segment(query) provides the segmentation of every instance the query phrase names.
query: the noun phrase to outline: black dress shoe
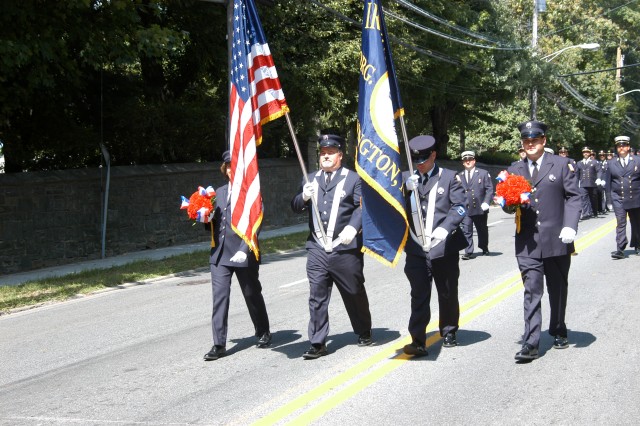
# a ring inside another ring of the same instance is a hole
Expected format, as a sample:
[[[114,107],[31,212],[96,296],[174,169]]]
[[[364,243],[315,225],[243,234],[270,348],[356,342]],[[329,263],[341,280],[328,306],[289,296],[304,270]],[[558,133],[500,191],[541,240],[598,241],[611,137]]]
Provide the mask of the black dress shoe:
[[[447,347],[448,348],[457,346],[456,334],[454,332],[450,332],[444,336],[443,345],[443,347]]]
[[[369,331],[360,335],[357,342],[357,345],[361,347],[373,345],[373,341],[371,331]]]
[[[611,253],[611,257],[614,259],[624,259],[625,256],[623,252],[619,250],[618,250]]]
[[[531,361],[538,358],[538,349],[529,344],[525,343],[520,351],[515,355],[515,359],[519,361]]]
[[[328,354],[328,352],[326,348],[326,345],[322,344],[312,344],[311,348],[305,352],[304,351],[303,358],[306,359],[316,359],[322,356],[324,356]]]
[[[271,333],[267,331],[260,336],[256,345],[257,348],[265,348],[269,346],[270,346],[272,338]]]
[[[471,258],[471,254],[468,254],[466,253],[461,256],[462,260],[470,260]]]
[[[489,256],[490,254],[489,250],[488,249],[484,249],[482,250],[483,254],[481,255],[485,256]]]
[[[640,247],[636,247],[634,251],[636,255],[640,255]]]
[[[569,343],[567,337],[566,337],[558,335],[554,337],[554,341],[553,346],[556,349],[564,349],[569,347]]]
[[[404,353],[408,355],[412,355],[418,357],[423,356],[427,356],[428,354],[426,347],[424,344],[419,342],[413,341],[413,342],[409,344],[404,346],[403,351]]]
[[[226,355],[226,348],[223,346],[218,345],[214,345],[209,352],[204,355],[204,359],[205,361],[209,361],[216,360]]]

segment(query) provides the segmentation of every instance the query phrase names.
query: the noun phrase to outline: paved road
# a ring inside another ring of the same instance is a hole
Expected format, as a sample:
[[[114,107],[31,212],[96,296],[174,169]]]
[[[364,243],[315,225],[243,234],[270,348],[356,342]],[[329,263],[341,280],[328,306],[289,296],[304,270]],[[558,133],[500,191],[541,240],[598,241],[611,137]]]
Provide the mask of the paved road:
[[[275,343],[270,349],[254,349],[253,329],[237,285],[233,288],[229,322],[229,356],[213,362],[201,361],[211,344],[209,274],[194,273],[0,317],[0,425],[67,425],[282,424],[291,423],[371,425],[405,423],[432,424],[637,424],[640,413],[640,255],[614,262],[608,255],[613,248],[613,215],[580,223],[577,257],[573,257],[568,308],[570,349],[553,350],[551,337],[545,334],[541,343],[541,358],[529,364],[516,364],[513,359],[522,331],[522,290],[513,253],[513,218],[493,208],[489,218],[492,255],[461,262],[461,328],[458,348],[443,348],[436,334],[430,333],[428,357],[412,361],[400,353],[403,345],[408,342],[409,287],[400,265],[392,270],[367,257],[365,270],[377,345],[359,349],[337,291],[331,306],[330,356],[308,362],[299,357],[307,349],[306,330],[308,315],[304,252],[268,257],[260,270]],[[546,299],[543,307],[543,330],[549,314]]]

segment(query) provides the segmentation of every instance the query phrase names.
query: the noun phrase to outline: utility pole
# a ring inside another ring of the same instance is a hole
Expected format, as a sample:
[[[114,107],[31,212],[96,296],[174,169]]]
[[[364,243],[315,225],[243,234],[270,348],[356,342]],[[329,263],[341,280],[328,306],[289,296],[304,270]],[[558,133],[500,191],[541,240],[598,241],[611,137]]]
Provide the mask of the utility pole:
[[[623,65],[624,59],[624,55],[623,57],[620,45],[617,49],[616,68],[617,66],[616,75],[616,81],[619,85],[621,82],[621,68]]]
[[[533,10],[532,27],[532,41],[531,45],[532,51],[532,55],[536,55],[537,43],[538,33],[537,35],[538,17],[538,0],[533,0],[534,6]],[[534,85],[531,90],[531,120],[537,120],[537,87]]]

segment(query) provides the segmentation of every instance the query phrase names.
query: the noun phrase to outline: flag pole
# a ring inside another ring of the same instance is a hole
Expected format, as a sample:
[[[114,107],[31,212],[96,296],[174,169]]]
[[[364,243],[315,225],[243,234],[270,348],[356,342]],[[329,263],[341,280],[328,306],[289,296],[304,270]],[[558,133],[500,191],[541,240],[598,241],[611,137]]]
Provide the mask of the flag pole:
[[[418,227],[416,227],[416,233],[420,233],[416,236],[421,239],[423,250],[427,247],[426,237],[424,227],[425,225],[423,219],[418,191],[415,188],[412,192],[412,196],[414,197],[416,207],[412,214],[414,221],[414,226],[416,221],[418,222]],[[408,141],[405,123],[402,115],[399,118],[403,138],[410,176],[413,176],[414,172]]]
[[[292,123],[290,118],[288,112],[284,113],[286,120],[291,136],[293,143],[305,181],[308,185],[309,182],[307,170],[294,132]],[[311,197],[312,205],[312,209],[316,217],[317,222],[320,228],[323,240],[324,248],[330,247],[330,242],[328,241],[326,233],[323,226],[316,199],[315,197]]]

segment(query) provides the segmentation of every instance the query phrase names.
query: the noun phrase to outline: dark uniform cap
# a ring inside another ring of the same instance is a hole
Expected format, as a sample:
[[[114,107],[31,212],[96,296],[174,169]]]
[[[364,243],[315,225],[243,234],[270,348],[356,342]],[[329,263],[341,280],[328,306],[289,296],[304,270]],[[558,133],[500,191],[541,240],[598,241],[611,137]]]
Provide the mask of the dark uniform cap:
[[[563,146],[564,147],[560,147],[559,152],[559,153],[568,152],[568,149],[567,148]]]
[[[617,145],[621,143],[624,143],[629,144],[630,140],[630,137],[628,136],[618,136],[613,140],[615,140],[615,144]]]
[[[230,151],[226,150],[228,151],[223,152],[222,157],[223,162],[226,163],[230,163],[231,161],[231,156]]]
[[[532,138],[545,135],[547,129],[547,125],[542,122],[533,120],[521,123],[517,126],[522,138]]]
[[[613,155],[613,152],[611,151],[607,151],[607,153],[605,154],[609,155]]]
[[[590,148],[586,147],[584,147],[581,152],[583,152],[581,153],[587,152],[591,153],[593,151]]]
[[[341,150],[344,143],[344,138],[336,135],[330,134],[320,135],[318,141],[320,147],[334,147]]]
[[[415,137],[409,141],[409,147],[412,159],[412,160],[418,164],[424,163],[435,149],[436,142],[434,137],[429,135],[421,135]]]
[[[604,150],[600,150],[598,154],[599,155],[606,155],[605,151]]]

